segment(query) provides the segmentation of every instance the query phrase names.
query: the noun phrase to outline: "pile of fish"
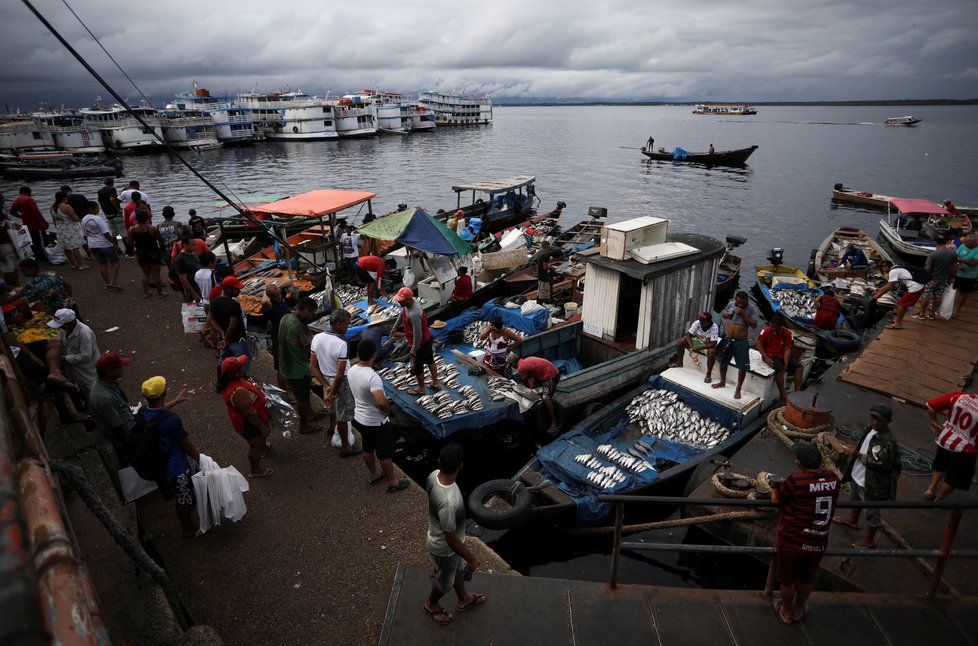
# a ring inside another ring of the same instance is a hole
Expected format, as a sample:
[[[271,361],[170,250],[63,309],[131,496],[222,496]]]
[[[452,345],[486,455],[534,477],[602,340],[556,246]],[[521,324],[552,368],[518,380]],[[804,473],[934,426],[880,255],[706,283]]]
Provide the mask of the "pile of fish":
[[[679,400],[678,393],[652,388],[635,397],[626,407],[630,421],[638,423],[643,433],[698,448],[712,448],[726,439],[730,433],[726,427],[700,414]]]
[[[610,461],[618,464],[626,469],[635,473],[641,473],[647,470],[653,469],[652,465],[645,460],[644,457],[636,457],[619,451],[609,444],[605,444],[597,447],[597,452],[605,457]]]
[[[453,363],[446,362],[444,358],[440,355],[435,355],[435,364],[438,370],[439,382],[442,386],[448,389],[453,389],[458,388],[459,384],[458,378],[459,376],[459,369],[457,365]]]
[[[806,290],[782,289],[772,289],[770,292],[773,303],[779,306],[782,312],[787,316],[791,318],[796,318],[813,319],[816,312],[815,299],[816,297],[813,292]]]
[[[441,391],[432,395],[421,396],[416,400],[419,405],[433,415],[442,420],[458,415],[476,411],[481,411],[483,407],[479,394],[470,386],[464,386],[457,391],[464,397],[458,400],[453,399],[448,391]]]
[[[340,284],[335,286],[334,291],[341,303],[354,303],[363,300],[367,298],[367,293],[366,288],[361,286]]]
[[[475,321],[466,326],[462,331],[462,336],[465,342],[471,345],[475,348],[486,348],[489,339],[481,340],[480,337],[488,324],[484,321],[479,321]],[[522,331],[510,328],[511,331],[522,339],[528,338],[528,335]]]
[[[613,464],[609,465],[604,464],[600,459],[589,453],[577,455],[574,459],[579,464],[589,469],[586,480],[597,487],[603,489],[610,489],[623,483],[626,479],[626,475]]]
[[[490,397],[491,401],[500,401],[506,397],[506,393],[515,391],[515,382],[504,378],[489,376],[487,379],[487,385],[489,389]]]

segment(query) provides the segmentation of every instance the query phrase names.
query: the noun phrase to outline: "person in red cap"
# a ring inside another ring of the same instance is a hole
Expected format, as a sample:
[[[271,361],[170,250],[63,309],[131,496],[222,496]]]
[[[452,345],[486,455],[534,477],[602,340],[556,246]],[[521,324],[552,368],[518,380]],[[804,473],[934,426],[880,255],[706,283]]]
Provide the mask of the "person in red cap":
[[[411,374],[415,376],[417,381],[417,387],[408,391],[409,395],[425,395],[424,374],[424,366],[427,366],[431,375],[431,389],[439,390],[437,366],[434,361],[433,346],[433,339],[429,329],[425,312],[419,303],[415,301],[413,292],[410,288],[402,287],[395,296],[393,300],[402,306],[402,315],[391,334],[392,337],[405,337],[411,346],[410,354],[411,362]],[[403,331],[397,330],[398,326],[403,326]]]
[[[248,357],[244,356],[226,357],[221,363],[217,384],[217,390],[224,399],[234,431],[245,439],[249,445],[248,456],[250,467],[249,478],[265,477],[272,474],[272,468],[260,466],[261,458],[265,456],[271,447],[268,437],[270,433],[269,420],[270,416],[266,406],[264,393],[246,377],[245,371],[248,364]]]
[[[360,257],[357,262],[357,267],[368,274],[372,282],[368,285],[367,290],[368,305],[372,305],[375,298],[385,298],[386,294],[382,285],[382,279],[385,269],[394,266],[394,261],[390,259],[386,260],[378,256],[372,255]]]
[[[220,359],[222,360],[229,356],[245,356],[248,360],[247,368],[250,364],[250,350],[246,336],[245,321],[241,307],[235,298],[244,286],[236,276],[228,276],[221,281],[222,295],[211,301],[209,316],[212,328],[218,339],[217,347],[221,350]]]
[[[90,389],[88,410],[95,427],[106,442],[97,448],[108,468],[109,474],[121,492],[121,484],[118,477],[119,470],[124,466],[119,457],[119,452],[128,439],[129,433],[136,423],[126,395],[118,384],[123,377],[124,367],[130,364],[130,359],[122,357],[115,353],[110,352],[101,355],[95,364],[98,377]]]

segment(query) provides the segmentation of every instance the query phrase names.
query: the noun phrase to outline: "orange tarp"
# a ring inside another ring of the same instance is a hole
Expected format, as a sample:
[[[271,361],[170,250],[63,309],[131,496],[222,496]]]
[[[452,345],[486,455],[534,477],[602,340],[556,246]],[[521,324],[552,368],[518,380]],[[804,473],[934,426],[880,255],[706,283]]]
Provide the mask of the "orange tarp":
[[[377,194],[370,192],[335,190],[316,190],[258,206],[251,207],[251,212],[269,214],[284,217],[316,217],[337,212],[375,198]]]

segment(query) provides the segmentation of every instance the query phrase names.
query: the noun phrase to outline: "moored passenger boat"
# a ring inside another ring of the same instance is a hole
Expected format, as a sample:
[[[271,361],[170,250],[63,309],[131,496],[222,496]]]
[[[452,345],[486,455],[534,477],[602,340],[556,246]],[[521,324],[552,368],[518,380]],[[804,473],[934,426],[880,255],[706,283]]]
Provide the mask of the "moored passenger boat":
[[[238,103],[243,107],[251,110],[255,123],[259,124],[265,138],[273,140],[325,140],[338,138],[335,109],[333,103],[323,98],[310,96],[301,91],[297,91],[262,93],[251,92],[238,95]]]
[[[47,126],[35,118],[27,117],[17,117],[0,121],[0,151],[14,154],[33,151],[55,151],[55,143],[51,132]]]
[[[169,145],[175,148],[185,148],[197,150],[206,150],[218,148],[223,144],[217,138],[213,117],[201,110],[190,110],[180,109],[174,104],[170,104],[160,113],[162,127],[165,139]]]
[[[82,108],[81,113],[88,124],[98,129],[101,133],[104,144],[109,150],[120,152],[150,152],[162,148],[163,137],[160,120],[155,109],[149,105],[130,106],[131,112],[121,105],[103,106],[100,97],[96,97],[95,103],[90,107]],[[137,114],[147,126],[145,126],[132,115]]]
[[[48,109],[42,109],[33,115],[40,123],[45,125],[52,136],[55,148],[75,154],[98,154],[105,151],[105,145],[98,129],[91,126],[79,112],[68,110],[55,111]]]
[[[175,97],[175,105],[182,110],[200,110],[211,117],[218,140],[226,145],[235,144],[250,144],[265,137],[262,131],[256,126],[251,109],[239,106],[231,96],[212,96],[207,89],[198,87],[195,81],[192,92],[178,93]]]
[[[704,115],[733,115],[737,116],[746,115],[753,115],[757,114],[757,110],[748,104],[696,104],[692,113]]]
[[[515,177],[456,185],[452,187],[457,197],[455,211],[462,210],[466,218],[477,218],[481,220],[482,229],[493,233],[508,226],[530,218],[533,214],[534,203],[537,199],[535,192],[535,176],[517,176]],[[463,207],[462,200],[462,193],[471,193],[471,203]],[[446,213],[446,220],[451,213]]]
[[[437,126],[460,125],[470,125],[489,124],[492,120],[492,103],[490,97],[480,98],[465,97],[457,93],[434,91],[420,92],[419,105],[433,112]]]

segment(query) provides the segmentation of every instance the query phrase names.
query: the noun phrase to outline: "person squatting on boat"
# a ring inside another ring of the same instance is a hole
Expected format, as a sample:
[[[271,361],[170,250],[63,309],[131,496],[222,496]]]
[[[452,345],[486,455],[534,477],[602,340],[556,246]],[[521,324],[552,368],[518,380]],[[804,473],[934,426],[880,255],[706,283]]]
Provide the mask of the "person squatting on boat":
[[[868,267],[869,263],[862,249],[852,244],[846,246],[843,254],[837,263],[832,265],[838,267],[843,267],[851,269],[862,268]]]
[[[955,392],[935,398],[927,402],[927,406],[931,429],[935,436],[936,450],[932,465],[932,476],[924,496],[935,501],[941,501],[951,494],[954,489],[968,491],[975,473],[976,459],[978,455],[978,396],[969,393]],[[942,414],[946,417],[942,424],[937,417]]]
[[[486,341],[483,362],[486,367],[496,372],[508,377],[508,358],[510,354],[522,341],[521,337],[506,328],[500,316],[495,316],[482,332],[479,337],[480,341]]]
[[[850,501],[884,501],[896,499],[897,482],[902,469],[897,443],[889,426],[892,420],[892,409],[888,404],[878,403],[869,408],[870,422],[856,443],[845,445],[845,453],[850,459],[842,481],[850,483]],[[872,548],[876,546],[878,532],[883,523],[879,508],[866,509],[867,531],[862,539],[852,544],[853,548]],[[834,521],[851,529],[859,530],[858,521],[861,509],[854,507],[848,517],[836,516]]]
[[[747,372],[750,368],[750,361],[748,335],[748,328],[756,328],[760,317],[760,312],[754,304],[750,303],[748,294],[744,291],[738,291],[734,298],[721,313],[721,317],[727,320],[726,329],[726,335],[722,342],[718,344],[717,351],[720,364],[719,370],[720,376],[720,383],[712,385],[712,388],[719,389],[725,387],[727,370],[729,362],[732,356],[738,369],[736,386],[733,398],[739,400],[742,396],[741,391]]]
[[[774,608],[781,622],[787,624],[802,621],[807,611],[806,602],[811,594],[820,563],[825,553],[832,516],[840,491],[840,481],[832,471],[822,469],[822,459],[818,448],[808,442],[796,442],[793,447],[795,462],[800,471],[790,475],[775,488],[771,497],[772,502],[782,505],[775,544],[775,577],[781,584],[781,597],[774,600]]]
[[[831,330],[836,329],[841,310],[841,304],[835,296],[834,290],[830,287],[825,287],[822,294],[817,297],[814,302],[816,309],[814,320],[815,327],[822,330]]]
[[[707,357],[707,368],[704,382],[709,384],[712,380],[712,372],[716,358],[715,348],[719,342],[719,326],[712,321],[712,316],[709,312],[705,311],[700,313],[697,319],[693,321],[686,333],[676,341],[677,353],[677,359],[669,367],[683,367],[685,351],[701,353],[705,350]]]
[[[784,325],[784,317],[777,313],[772,318],[768,326],[763,329],[756,343],[756,347],[765,363],[775,370],[774,380],[779,392],[780,399],[786,401],[785,377],[788,372],[792,375],[794,391],[802,390],[803,370],[801,363],[794,358],[794,351],[791,332]]]
[[[460,266],[457,270],[457,277],[453,291],[449,298],[449,302],[455,302],[462,303],[467,301],[472,297],[473,289],[472,280],[468,273],[468,267]]]

